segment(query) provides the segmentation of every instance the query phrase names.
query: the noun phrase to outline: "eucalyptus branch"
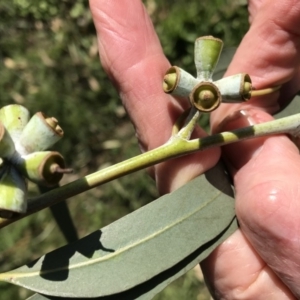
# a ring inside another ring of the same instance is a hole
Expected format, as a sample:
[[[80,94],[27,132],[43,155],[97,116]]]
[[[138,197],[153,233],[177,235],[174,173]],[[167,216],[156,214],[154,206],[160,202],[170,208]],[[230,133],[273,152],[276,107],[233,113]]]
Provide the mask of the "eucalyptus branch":
[[[274,92],[281,87],[275,87],[257,91],[252,86],[250,75],[242,73],[227,77],[217,81],[212,80],[214,70],[218,62],[223,45],[222,41],[211,36],[207,36],[196,39],[195,44],[195,64],[197,76],[193,76],[179,67],[173,66],[166,72],[163,82],[163,88],[166,93],[188,98],[191,106],[174,124],[170,140],[160,147],[94,173],[27,201],[26,196],[27,187],[25,182],[25,178],[39,184],[55,185],[61,178],[63,174],[72,171],[65,168],[63,157],[59,153],[43,151],[63,136],[63,132],[55,118],[50,118],[40,113],[36,114],[29,121],[29,113],[25,108],[15,105],[5,107],[0,110],[0,120],[4,125],[0,129],[0,157],[4,159],[3,165],[0,169],[2,184],[2,203],[0,207],[1,216],[7,217],[0,220],[0,228],[26,216],[97,186],[128,174],[173,158],[194,152],[235,142],[243,139],[272,134],[283,133],[298,134],[298,128],[300,124],[300,115],[240,129],[230,132],[226,132],[199,139],[189,140],[202,112],[208,113],[218,108],[221,102],[233,103],[246,101],[255,96],[263,95]]]
[[[134,172],[173,158],[185,155],[198,151],[202,151],[209,148],[221,146],[240,141],[246,139],[275,134],[285,133],[298,136],[300,132],[300,114],[296,114],[291,116],[276,120],[213,135],[202,138],[190,140],[184,139],[177,135],[173,136],[167,143],[155,149],[96,172],[74,181],[70,183],[29,200],[27,213],[11,219],[0,219],[0,228],[4,227],[9,224],[59,202],[95,187]]]
[[[172,136],[176,135],[183,126],[184,123],[186,119],[189,115],[191,110],[191,108],[189,108],[183,112],[176,121],[173,126],[172,131]]]
[[[194,129],[201,115],[200,111],[197,110],[193,107],[192,107],[185,121],[185,123],[184,125],[178,133],[177,136],[183,139],[189,140]]]

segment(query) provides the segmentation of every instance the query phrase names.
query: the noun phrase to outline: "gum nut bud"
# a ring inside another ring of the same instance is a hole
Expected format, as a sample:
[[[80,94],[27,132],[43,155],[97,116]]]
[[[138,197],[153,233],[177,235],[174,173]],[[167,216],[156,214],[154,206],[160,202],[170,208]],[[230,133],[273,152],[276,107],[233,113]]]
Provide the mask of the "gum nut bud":
[[[221,99],[221,95],[217,87],[213,84],[209,82],[201,82],[201,83],[197,85],[191,93],[190,96],[190,100],[192,105],[198,110],[202,112],[210,112],[214,110],[220,105]]]
[[[8,159],[12,157],[15,152],[15,148],[14,143],[11,137],[2,123],[1,121],[0,123],[0,157]]]
[[[49,186],[52,186],[58,183],[62,178],[64,173],[66,173],[69,169],[64,169],[65,165],[64,158],[58,152],[46,151],[41,152],[35,152],[22,157],[22,158],[16,166],[20,172],[30,180],[38,184]],[[66,172],[63,171],[66,170]]]
[[[243,102],[250,99],[251,95],[251,90],[252,88],[250,76],[247,74],[240,73],[242,74],[236,74],[231,76],[225,77],[219,80],[214,82],[214,83],[218,88],[219,89],[222,96],[222,102],[227,103],[238,103]]]
[[[22,148],[21,155],[25,155],[33,152],[46,150],[57,142],[63,135],[63,131],[54,117],[50,118],[40,112],[38,112],[31,118],[25,127],[21,135],[19,142]]]
[[[18,140],[24,127],[25,127],[29,120],[30,116],[29,111],[24,107],[20,105],[14,104],[10,105],[8,105],[1,108],[0,111],[0,120],[3,124],[13,140],[15,142]]]
[[[167,72],[164,78],[164,83],[163,87],[165,92],[169,93],[183,97],[188,97],[194,86],[198,84],[199,81],[190,74],[182,69],[176,66],[172,66]]]
[[[176,85],[177,78],[177,74],[175,73],[168,73],[164,76],[163,83],[163,88],[164,92],[169,93],[173,91]]]
[[[205,80],[206,81],[211,79],[215,68],[217,64],[222,50],[223,44],[222,40],[219,39],[212,36],[206,36],[198,38],[195,42],[195,63],[197,71],[197,78],[201,80]]]
[[[2,165],[0,172],[0,206],[1,216],[7,215],[8,216],[7,212],[12,212],[21,214],[26,213],[27,207],[27,198],[26,200],[27,188],[26,183],[24,179],[18,171],[11,165],[6,163]]]

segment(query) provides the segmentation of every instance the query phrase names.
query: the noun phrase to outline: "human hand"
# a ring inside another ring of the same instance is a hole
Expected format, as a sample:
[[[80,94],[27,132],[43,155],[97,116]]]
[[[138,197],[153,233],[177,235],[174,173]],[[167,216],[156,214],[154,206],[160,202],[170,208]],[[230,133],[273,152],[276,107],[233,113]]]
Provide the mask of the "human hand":
[[[124,105],[134,125],[139,143],[142,151],[147,151],[162,145],[170,138],[173,125],[184,109],[188,108],[188,103],[180,103],[171,96],[164,93],[162,87],[163,77],[170,65],[163,53],[161,46],[150,19],[145,10],[140,0],[113,1],[95,1],[91,0],[90,4],[97,32],[101,63],[118,90]],[[215,165],[219,158],[220,152],[219,148],[194,154],[155,166],[151,171],[156,181],[160,193],[167,193],[176,189],[198,175]],[[198,137],[206,135],[202,129],[198,128],[196,133]]]
[[[300,298],[299,271],[298,266],[300,262],[298,229],[300,224],[298,214],[300,207],[299,200],[300,160],[298,150],[286,136],[275,136],[267,138],[251,140],[228,146],[222,148],[223,154],[229,165],[233,176],[236,190],[236,212],[241,228],[214,252],[202,265],[208,281],[217,298],[236,299],[294,299],[293,294]],[[254,86],[259,89],[283,84],[281,91],[263,98],[256,98],[244,104],[236,105],[223,105],[214,112],[212,119],[213,129],[223,131],[267,121],[272,118],[266,113],[273,113],[290,100],[300,88],[299,50],[300,44],[300,3],[296,1],[284,1],[254,0],[249,2],[251,28],[244,38],[228,70],[227,75],[242,72],[250,74]],[[219,123],[226,115],[228,120]]]
[[[203,264],[206,277],[216,297],[230,299],[293,299],[291,292],[274,273],[275,271],[295,295],[300,295],[297,285],[299,257],[297,257],[297,234],[300,223],[297,218],[299,192],[296,185],[300,176],[300,164],[297,151],[293,144],[283,135],[270,138],[244,142],[225,148],[224,153],[231,165],[237,191],[237,213],[242,229],[238,231],[216,250]],[[102,64],[120,92],[121,98],[135,126],[141,147],[146,151],[161,145],[169,139],[173,123],[188,104],[175,101],[170,95],[165,95],[162,90],[162,78],[169,65],[162,51],[151,22],[139,0],[127,0],[119,1],[89,0],[98,34],[100,54]],[[295,50],[298,46],[296,36],[290,36],[299,26],[296,15],[299,16],[299,4],[294,1],[277,2],[277,13],[273,17],[283,22],[283,15],[287,20],[289,31],[275,31],[274,35],[269,36],[278,25],[274,20],[263,31],[263,21],[271,18],[274,13],[274,3],[269,0],[262,3],[252,1],[250,8],[253,24],[252,28],[245,38],[227,74],[246,72],[250,74],[256,87],[261,88],[282,83],[296,77],[296,71],[298,62]],[[161,193],[170,192],[211,167],[216,163],[220,154],[219,148],[206,151],[160,164],[152,170]],[[251,101],[244,106],[230,105],[220,107],[214,115],[214,126],[225,116],[231,115],[233,111],[252,108],[246,113],[252,117],[250,121],[245,118],[236,119],[232,122],[222,126],[226,129],[272,119],[265,111],[272,112],[276,109],[276,97],[272,97]],[[292,79],[287,90],[293,94],[299,88]],[[261,40],[266,43],[259,52],[257,44]],[[206,133],[197,128],[196,136],[202,136]],[[287,11],[288,3],[293,3],[293,12]],[[274,45],[283,45],[280,52]],[[287,7],[281,16],[281,6]],[[243,153],[242,157],[237,157],[237,153]],[[290,98],[287,93],[282,99]],[[245,236],[251,241],[251,246]]]

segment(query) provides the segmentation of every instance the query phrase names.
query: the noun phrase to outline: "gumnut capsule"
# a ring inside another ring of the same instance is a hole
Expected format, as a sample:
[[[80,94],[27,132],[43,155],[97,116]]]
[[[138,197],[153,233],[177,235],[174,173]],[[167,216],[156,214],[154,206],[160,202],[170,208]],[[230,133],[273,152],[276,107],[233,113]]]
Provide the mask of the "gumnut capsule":
[[[202,112],[210,112],[214,110],[220,105],[221,101],[221,95],[219,90],[213,83],[209,82],[200,82],[193,90],[190,95],[190,101],[193,106],[198,110]]]
[[[50,151],[44,151],[40,152],[35,152],[22,157],[20,161],[15,165],[21,173],[30,180],[35,183],[47,186],[52,186],[58,183],[62,178],[64,173],[70,172],[70,169],[65,169],[65,162],[63,157],[58,152]]]
[[[10,217],[14,213],[18,213],[22,214],[26,212],[27,208],[27,202],[26,198],[27,188],[26,183],[24,179],[20,174],[13,166],[6,163],[3,163],[0,170],[0,217]]]
[[[199,37],[195,42],[195,62],[197,73],[197,79],[200,79],[202,81],[212,81],[212,75],[217,64],[223,47],[223,42],[219,39],[210,36]]]
[[[3,124],[10,135],[12,139],[15,143],[18,141],[21,134],[24,128],[28,122],[30,117],[29,111],[24,107],[20,105],[16,104],[11,104],[13,105],[8,105],[1,108],[0,111],[0,120]]]
[[[179,96],[188,97],[194,86],[198,84],[199,81],[190,74],[182,69],[176,66],[172,66],[172,67],[168,69],[164,77],[163,86],[164,92]]]
[[[214,83],[219,89],[222,95],[222,102],[229,103],[237,103],[249,100],[251,98],[251,94],[252,86],[250,76],[247,74],[237,74],[230,76],[226,77],[214,82]]]
[[[59,125],[57,120],[52,117],[48,117],[42,113],[38,112],[31,118],[25,127],[21,135],[20,140],[20,144],[23,148],[22,155],[24,155],[38,151],[42,151],[48,149],[58,141],[63,135],[63,131]]]

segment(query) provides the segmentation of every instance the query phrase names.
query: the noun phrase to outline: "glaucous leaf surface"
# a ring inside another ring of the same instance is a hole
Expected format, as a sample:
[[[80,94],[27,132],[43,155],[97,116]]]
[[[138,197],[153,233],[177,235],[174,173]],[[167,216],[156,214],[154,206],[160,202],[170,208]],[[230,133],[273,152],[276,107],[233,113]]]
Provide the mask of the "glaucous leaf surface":
[[[173,193],[164,196],[102,229],[95,232],[76,242],[49,253],[32,263],[0,276],[4,280],[47,295],[82,298],[87,297],[97,297],[111,295],[127,291],[127,293],[134,292],[136,298],[149,299],[162,289],[173,280],[190,269],[203,259],[227,236],[237,227],[231,224],[235,221],[234,202],[231,187],[223,168],[219,166],[212,169],[205,175],[198,177]]]

